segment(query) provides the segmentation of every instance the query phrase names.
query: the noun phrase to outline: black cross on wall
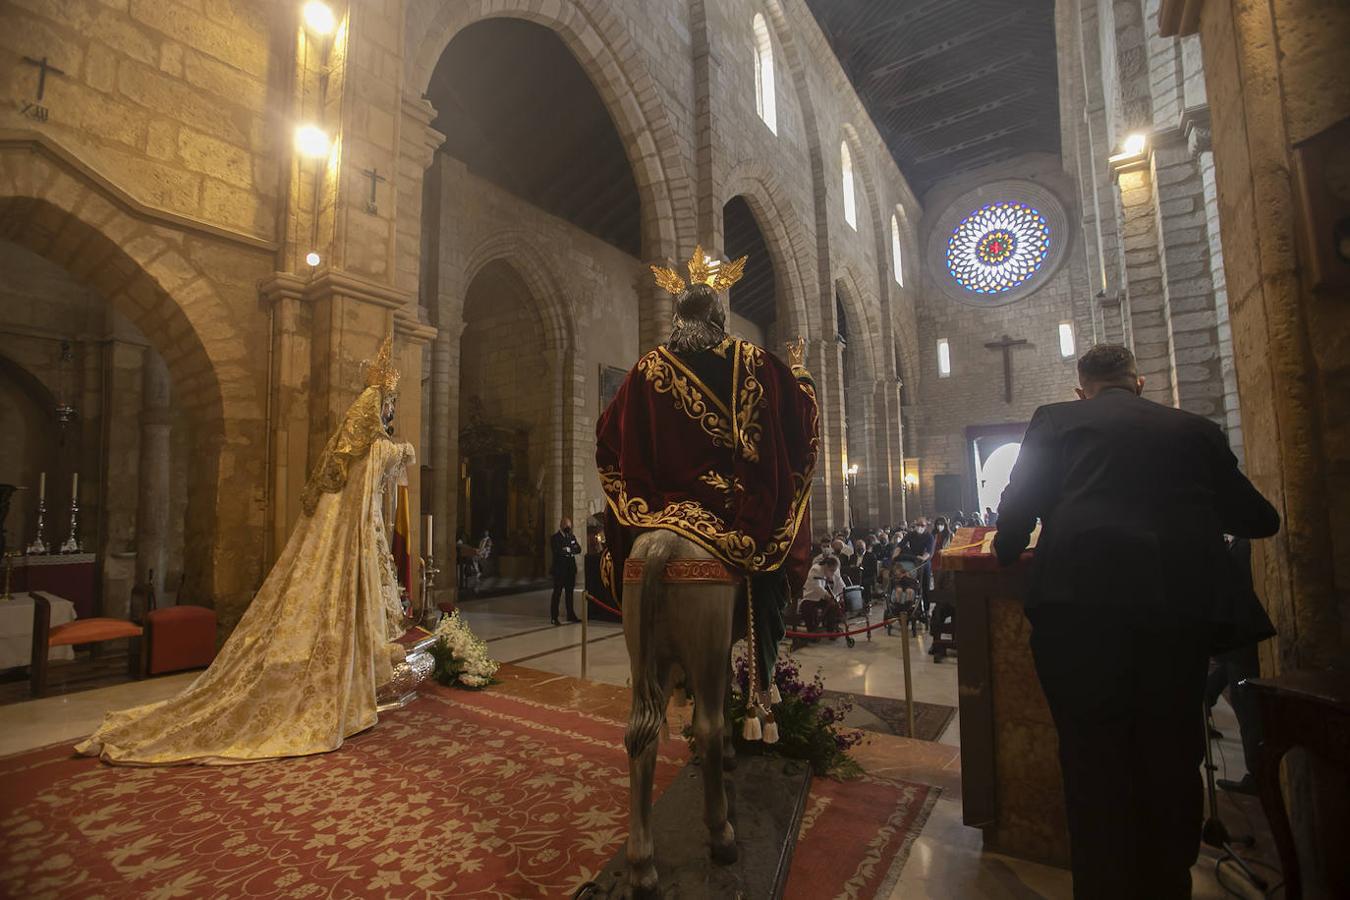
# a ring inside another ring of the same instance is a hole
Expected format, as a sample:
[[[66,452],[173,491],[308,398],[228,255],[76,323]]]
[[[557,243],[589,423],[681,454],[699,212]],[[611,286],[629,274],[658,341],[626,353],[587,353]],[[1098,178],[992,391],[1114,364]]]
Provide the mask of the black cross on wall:
[[[39,59],[23,56],[23,63],[39,68],[39,75],[36,99],[39,103],[43,100],[45,92],[45,85],[48,72],[58,75],[65,75],[64,71],[51,64],[46,56]]]
[[[1024,345],[1028,343],[1026,339],[1012,339],[1005,333],[999,341],[990,342],[985,344],[986,348],[1001,350],[1003,355],[1005,402],[1011,403],[1013,394],[1012,365],[1011,351],[1014,347]]]

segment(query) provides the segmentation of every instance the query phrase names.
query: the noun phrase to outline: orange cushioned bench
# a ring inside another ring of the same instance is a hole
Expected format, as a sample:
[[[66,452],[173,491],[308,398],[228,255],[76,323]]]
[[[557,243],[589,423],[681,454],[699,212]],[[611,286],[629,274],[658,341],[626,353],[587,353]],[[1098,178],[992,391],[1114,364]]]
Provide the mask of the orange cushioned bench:
[[[146,635],[148,646],[147,674],[154,675],[206,667],[214,660],[216,653],[217,616],[213,610],[198,606],[180,605],[149,611],[146,616]]]
[[[141,638],[143,630],[139,625],[127,620],[99,617],[77,620],[51,628],[51,603],[47,597],[37,592],[30,592],[34,600],[34,614],[32,634],[32,652],[30,664],[32,696],[39,697],[45,694],[47,683],[48,658],[50,647],[86,644],[128,638]],[[144,668],[140,655],[133,646],[128,653],[129,674],[139,678]]]

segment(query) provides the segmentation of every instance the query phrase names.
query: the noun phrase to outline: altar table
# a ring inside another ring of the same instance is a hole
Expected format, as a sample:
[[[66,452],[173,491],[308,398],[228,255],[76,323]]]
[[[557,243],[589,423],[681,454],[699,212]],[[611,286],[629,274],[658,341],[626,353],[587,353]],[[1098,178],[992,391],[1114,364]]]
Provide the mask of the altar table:
[[[37,591],[66,598],[74,604],[77,615],[81,618],[89,618],[98,615],[96,555],[92,553],[19,556],[13,559],[12,583],[15,591]]]
[[[34,602],[29,594],[16,592],[10,600],[0,600],[0,670],[29,665],[32,659],[32,634]],[[71,601],[43,592],[51,600],[51,625],[55,626],[73,621],[76,617],[76,609]],[[70,646],[58,646],[49,649],[48,660],[74,660],[74,648]]]
[[[983,829],[985,849],[1065,867],[1069,860],[1068,835],[1058,751],[1058,736],[1034,666],[1029,644],[1030,626],[1022,610],[1032,554],[1012,566],[1001,568],[988,545],[995,528],[959,528],[942,554],[942,571],[951,573],[955,594],[961,754],[963,823]]]

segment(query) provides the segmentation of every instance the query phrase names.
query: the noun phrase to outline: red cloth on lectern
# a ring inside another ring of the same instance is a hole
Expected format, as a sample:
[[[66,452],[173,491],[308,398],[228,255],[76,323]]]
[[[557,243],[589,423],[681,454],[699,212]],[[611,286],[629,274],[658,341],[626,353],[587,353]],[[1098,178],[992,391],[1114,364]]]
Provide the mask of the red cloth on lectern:
[[[818,453],[818,413],[813,380],[803,367],[791,367],[749,342],[730,337],[713,349],[679,355],[662,346],[646,354],[633,368],[597,424],[597,462],[608,505],[605,527],[607,545],[601,573],[616,598],[621,594],[623,565],[635,537],[645,530],[668,529],[697,543],[735,571],[748,574],[785,569],[794,592],[801,589],[810,561],[809,491]]]

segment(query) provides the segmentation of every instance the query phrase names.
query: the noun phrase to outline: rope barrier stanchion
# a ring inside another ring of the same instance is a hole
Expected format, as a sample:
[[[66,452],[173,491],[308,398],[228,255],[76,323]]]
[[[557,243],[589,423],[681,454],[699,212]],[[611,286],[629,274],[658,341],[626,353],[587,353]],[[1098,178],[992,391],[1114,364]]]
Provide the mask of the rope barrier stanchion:
[[[910,651],[910,639],[908,631],[908,614],[902,611],[899,617],[901,626],[903,671],[905,688],[905,698],[908,729],[908,734],[912,739],[915,735],[915,724],[912,691],[912,685]]]
[[[581,630],[582,634],[580,652],[580,676],[583,681],[587,680],[588,672],[588,633],[589,611],[589,602],[584,602],[581,614]],[[589,594],[585,595],[589,598]]]

